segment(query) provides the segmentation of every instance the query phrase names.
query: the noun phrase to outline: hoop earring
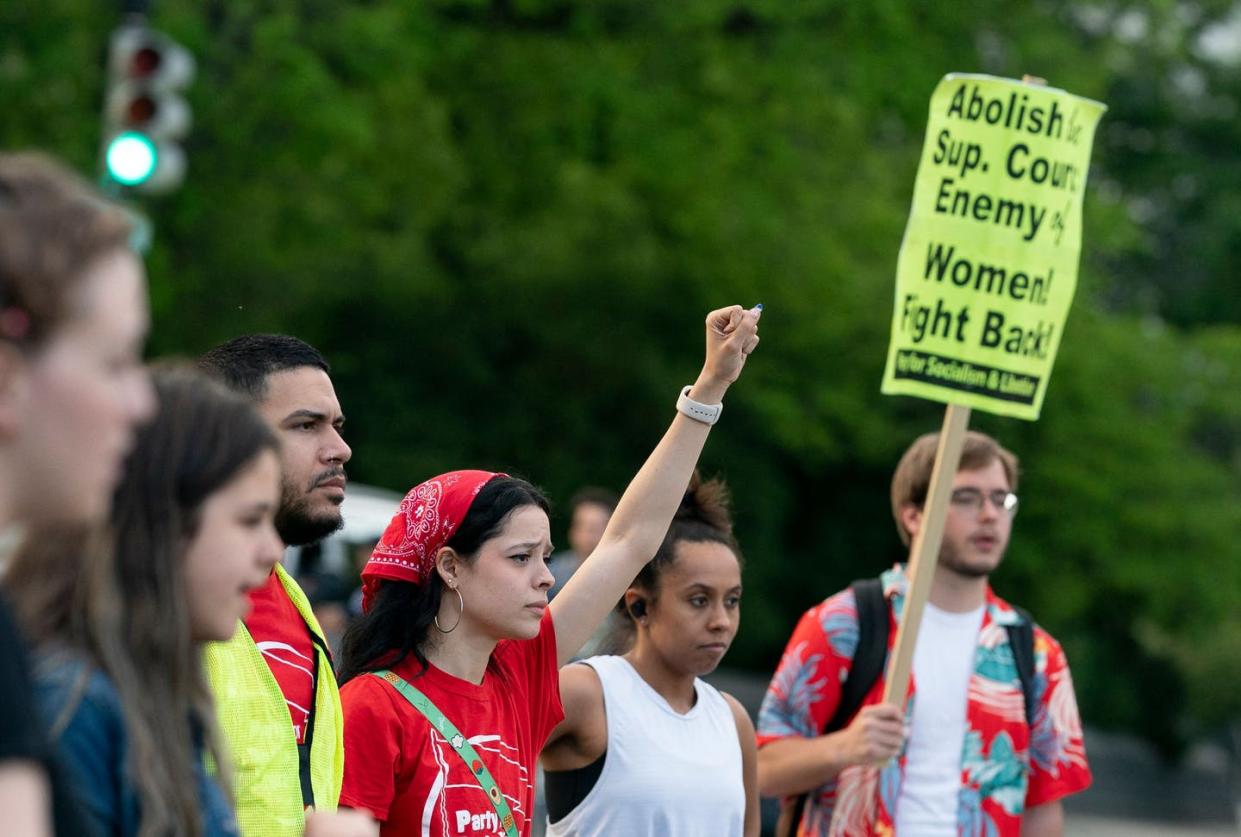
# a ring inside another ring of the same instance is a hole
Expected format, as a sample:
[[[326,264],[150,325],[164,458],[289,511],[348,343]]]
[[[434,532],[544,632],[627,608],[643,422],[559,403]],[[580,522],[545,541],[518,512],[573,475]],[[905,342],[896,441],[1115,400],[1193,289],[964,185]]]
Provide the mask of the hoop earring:
[[[460,590],[456,586],[451,588],[457,594],[460,608],[458,618],[450,628],[445,629],[440,625],[437,613],[433,619],[436,629],[445,634],[450,633],[457,628],[464,613],[464,601]]]

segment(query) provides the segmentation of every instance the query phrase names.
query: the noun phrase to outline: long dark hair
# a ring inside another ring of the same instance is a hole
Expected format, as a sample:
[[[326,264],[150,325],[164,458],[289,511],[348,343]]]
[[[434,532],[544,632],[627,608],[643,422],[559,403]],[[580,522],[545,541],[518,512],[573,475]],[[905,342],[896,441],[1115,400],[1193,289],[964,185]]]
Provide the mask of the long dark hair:
[[[419,675],[428,665],[424,650],[441,602],[444,585],[438,573],[433,571],[425,584],[388,580],[382,582],[369,611],[353,623],[343,638],[337,680],[342,685],[358,675],[395,665],[412,654],[419,663]],[[544,495],[527,481],[515,477],[501,476],[488,481],[475,498],[458,529],[445,545],[451,548],[466,562],[472,562],[481,546],[499,533],[512,513],[521,507],[535,506],[550,514],[550,506]]]
[[[682,542],[699,543],[707,542],[723,544],[732,550],[740,565],[743,561],[739,546],[734,536],[730,508],[730,495],[726,484],[720,479],[704,480],[696,470],[666,535],[655,555],[642,569],[629,588],[642,591],[649,608],[659,597],[662,574],[676,561],[676,546]],[[623,598],[616,605],[612,632],[607,638],[601,651],[605,653],[622,653],[631,647],[636,636],[636,623]]]
[[[113,499],[111,538],[83,529],[32,534],[14,562],[5,584],[15,601],[23,602],[35,641],[81,653],[109,677],[120,696],[128,744],[127,770],[137,788],[141,814],[140,836],[202,834],[190,721],[202,731],[207,751],[223,771],[229,762],[218,743],[214,709],[201,664],[200,649],[192,639],[184,564],[186,548],[197,533],[203,504],[264,452],[278,449],[275,434],[247,400],[185,366],[155,369],[153,379],[159,406],[158,416],[140,431]]]

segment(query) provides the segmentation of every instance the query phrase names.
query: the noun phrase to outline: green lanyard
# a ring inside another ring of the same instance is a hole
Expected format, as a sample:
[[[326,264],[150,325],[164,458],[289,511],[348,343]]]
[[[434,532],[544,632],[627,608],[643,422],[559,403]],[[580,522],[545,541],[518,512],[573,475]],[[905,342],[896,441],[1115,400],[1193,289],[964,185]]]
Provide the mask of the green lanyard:
[[[484,791],[491,802],[507,837],[518,837],[518,833],[509,807],[494,779],[477,752],[466,738],[432,701],[414,686],[390,670],[382,670],[371,673],[389,683],[416,709],[429,721],[450,744]]]

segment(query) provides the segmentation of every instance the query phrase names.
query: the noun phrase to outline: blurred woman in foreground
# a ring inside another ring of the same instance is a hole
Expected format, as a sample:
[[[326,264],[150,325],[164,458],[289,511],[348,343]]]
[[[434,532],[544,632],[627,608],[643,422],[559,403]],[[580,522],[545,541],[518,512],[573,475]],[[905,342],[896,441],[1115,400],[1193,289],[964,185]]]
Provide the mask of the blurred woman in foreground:
[[[154,375],[160,414],[140,432],[114,497],[110,537],[91,530],[41,532],[15,559],[5,583],[39,647],[38,683],[41,708],[47,713],[55,742],[97,833],[114,837],[178,835],[229,837],[237,833],[228,793],[226,757],[221,751],[200,657],[201,643],[229,638],[248,607],[247,592],[262,583],[284,550],[272,524],[281,486],[275,435],[248,402],[192,371],[164,369]],[[216,777],[208,776],[208,760],[224,767]]]
[[[22,525],[95,522],[104,515],[135,425],[152,413],[153,399],[140,356],[147,329],[146,285],[141,263],[129,247],[130,225],[123,211],[103,200],[79,178],[45,157],[31,154],[0,154],[0,542],[0,568],[6,563],[6,554],[23,541]],[[21,639],[4,603],[0,601],[0,772],[0,810],[7,833],[41,837],[53,831],[67,836],[87,833],[60,778],[61,772],[51,755],[31,698],[29,666]]]

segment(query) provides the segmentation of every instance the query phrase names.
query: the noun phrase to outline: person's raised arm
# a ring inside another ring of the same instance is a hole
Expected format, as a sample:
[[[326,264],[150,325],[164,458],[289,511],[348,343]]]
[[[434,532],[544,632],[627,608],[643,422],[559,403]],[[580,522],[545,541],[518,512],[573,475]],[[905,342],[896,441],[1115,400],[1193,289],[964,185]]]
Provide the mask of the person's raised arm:
[[[682,498],[711,426],[677,411],[669,429],[623,494],[599,544],[550,604],[556,631],[558,663],[564,665],[587,641],[642,568],[653,557],[665,535]],[[702,371],[687,395],[692,401],[707,405],[720,404],[730,384],[738,378],[747,357],[760,342],[756,330],[761,309],[744,310],[738,305],[709,313],[706,323],[706,357]]]

